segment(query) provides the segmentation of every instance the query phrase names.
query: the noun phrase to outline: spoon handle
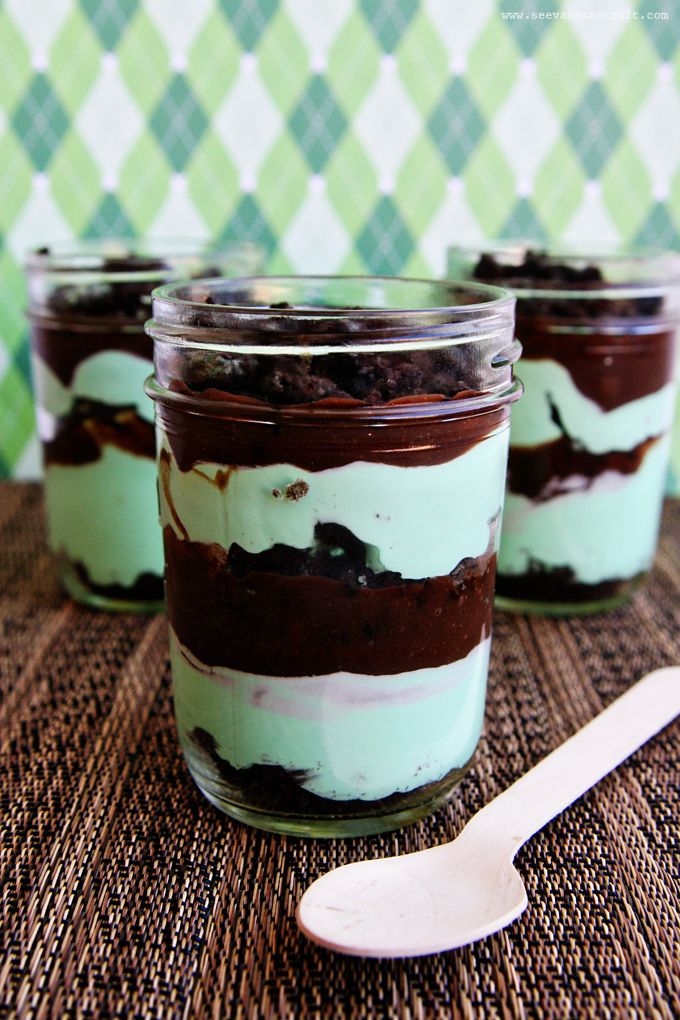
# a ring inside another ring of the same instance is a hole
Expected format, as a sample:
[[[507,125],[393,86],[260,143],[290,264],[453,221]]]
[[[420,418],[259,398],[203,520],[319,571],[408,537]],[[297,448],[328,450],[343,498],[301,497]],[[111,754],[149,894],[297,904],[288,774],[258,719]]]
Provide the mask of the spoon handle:
[[[503,842],[511,844],[513,855],[524,842],[611,771],[675,718],[680,712],[680,666],[659,669],[647,675],[570,738],[481,810],[469,824],[502,835]]]

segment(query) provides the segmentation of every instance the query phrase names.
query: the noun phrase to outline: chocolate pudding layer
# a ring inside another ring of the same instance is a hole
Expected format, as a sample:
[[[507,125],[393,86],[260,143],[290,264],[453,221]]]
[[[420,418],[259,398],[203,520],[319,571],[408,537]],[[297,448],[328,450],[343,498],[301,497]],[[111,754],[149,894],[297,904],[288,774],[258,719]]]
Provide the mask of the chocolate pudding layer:
[[[655,549],[668,451],[668,435],[674,399],[675,318],[669,288],[646,278],[643,283],[621,278],[615,284],[606,276],[606,265],[584,259],[560,262],[558,257],[527,251],[521,261],[483,254],[472,270],[474,277],[514,288],[517,295],[517,333],[523,351],[517,372],[525,385],[525,397],[513,416],[503,534],[498,567],[497,591],[504,605],[569,611],[616,603],[629,595],[652,564]]]

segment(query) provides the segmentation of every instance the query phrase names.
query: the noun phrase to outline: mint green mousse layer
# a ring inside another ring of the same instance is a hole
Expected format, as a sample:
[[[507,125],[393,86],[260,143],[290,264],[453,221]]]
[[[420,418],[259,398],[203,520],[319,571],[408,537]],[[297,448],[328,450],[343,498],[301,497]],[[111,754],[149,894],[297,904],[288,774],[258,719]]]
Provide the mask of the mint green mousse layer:
[[[257,764],[273,764],[308,773],[302,785],[315,794],[338,801],[355,799],[374,800],[414,789],[442,778],[452,769],[464,766],[470,760],[480,735],[483,718],[490,639],[484,640],[463,659],[450,665],[389,676],[369,676],[347,673],[297,678],[264,677],[225,668],[211,669],[192,659],[171,630],[170,641],[176,717],[181,740],[186,747],[196,726],[213,735],[219,754],[237,769]]]
[[[227,551],[234,542],[251,553],[259,553],[279,543],[300,549],[313,549],[315,524],[330,522],[344,526],[368,546],[370,567],[400,572],[405,579],[447,575],[463,558],[480,556],[488,549],[493,522],[498,520],[502,506],[509,434],[507,426],[449,462],[428,466],[405,467],[361,461],[312,473],[284,463],[265,467],[231,469],[226,487],[215,484],[215,478],[226,466],[203,462],[186,473],[179,470],[165,439],[164,444],[170,458],[169,487],[173,507],[192,541],[219,544]],[[304,495],[296,500],[285,499],[285,487],[301,479],[309,487]],[[161,491],[161,521],[182,533]]]
[[[517,367],[517,374],[526,387],[522,398],[512,409],[511,446],[533,446],[559,439],[563,434],[553,420],[551,402],[557,407],[565,429],[571,438],[592,453],[598,454],[616,450],[630,450],[648,438],[662,434],[670,428],[675,403],[676,383],[669,383],[656,392],[625,404],[610,411],[603,411],[597,403],[582,394],[574,384],[567,369],[551,359],[521,359]]]
[[[672,433],[670,461],[670,468],[668,484],[668,494],[675,497],[680,498],[680,394],[676,406],[676,410]]]
[[[503,574],[525,574],[532,559],[550,567],[570,567],[579,581],[593,584],[610,579],[627,579],[649,569],[654,559],[667,469],[670,437],[666,436],[653,445],[646,454],[639,470],[631,476],[608,472],[593,481],[588,489],[582,492],[575,491],[540,502],[508,492],[506,496],[498,571]]]
[[[162,542],[157,513],[156,464],[150,459],[107,445],[98,461],[79,465],[50,464],[44,471],[49,541],[53,551],[83,564],[93,584],[132,586],[140,575],[148,572],[161,577],[163,572]],[[33,371],[38,400],[38,422],[41,439],[48,441],[54,436],[58,418],[67,415],[77,397],[115,405],[134,406],[144,419],[153,421],[153,403],[143,392],[143,383],[150,370],[149,361],[123,351],[104,351],[95,354],[78,365],[71,383],[67,388],[38,356],[33,357]]]
[[[122,451],[113,446],[105,446],[99,459],[92,463],[74,466],[52,464],[45,469],[45,491],[49,540],[51,549],[83,564],[93,584],[131,586],[142,573],[150,572],[160,577],[163,573],[162,541],[156,513],[156,466],[153,460]]]

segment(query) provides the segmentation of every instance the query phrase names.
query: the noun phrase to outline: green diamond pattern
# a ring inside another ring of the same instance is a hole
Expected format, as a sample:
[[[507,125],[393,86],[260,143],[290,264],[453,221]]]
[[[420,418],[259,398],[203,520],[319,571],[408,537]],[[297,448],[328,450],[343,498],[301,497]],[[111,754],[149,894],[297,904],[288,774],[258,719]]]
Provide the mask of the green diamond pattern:
[[[343,136],[347,126],[347,121],[324,77],[316,74],[310,81],[290,119],[291,131],[314,173],[320,173]]]
[[[12,118],[13,127],[37,170],[44,171],[48,165],[68,127],[68,117],[48,79],[44,74],[36,74]]]
[[[84,233],[85,238],[133,237],[135,232],[126,214],[117,198],[112,194],[107,194],[103,199]]]
[[[166,91],[151,118],[150,124],[172,167],[177,171],[183,170],[208,127],[208,119],[196,99],[185,77],[178,73],[172,78]]]
[[[272,18],[278,6],[278,0],[220,0],[220,6],[231,22],[234,31],[246,52],[250,52],[254,50]]]
[[[128,24],[139,5],[140,0],[81,0],[81,6],[106,51],[113,51],[118,44]]]
[[[477,106],[473,98],[462,79],[457,77],[451,80],[427,124],[434,141],[451,173],[456,176],[460,174],[485,130],[485,125]]]
[[[361,9],[383,50],[387,53],[393,53],[416,13],[418,9],[418,0],[361,0]]]
[[[358,238],[358,249],[369,272],[379,275],[398,275],[403,269],[414,247],[414,242],[395,203],[389,196],[384,196],[379,202]]]
[[[198,234],[226,241],[246,239],[263,245],[271,272],[315,271],[314,260],[339,272],[440,273],[447,243],[513,234],[544,241],[592,237],[592,226],[626,242],[680,248],[680,147],[675,139],[680,118],[680,7],[677,0],[630,0],[634,16],[619,23],[546,18],[584,5],[545,0],[254,0],[44,0],[43,5],[0,0],[0,392],[0,476],[15,472],[33,432],[22,262],[26,248],[67,235],[82,237]],[[47,11],[38,25],[30,6]]]
[[[524,0],[520,3],[515,0],[502,0],[500,7],[501,12],[507,16],[504,22],[511,32],[521,52],[527,56],[533,55],[542,39],[546,34],[551,22],[531,15],[556,13],[559,8],[556,0]],[[519,13],[523,17],[511,17]]]
[[[252,195],[247,194],[242,198],[219,239],[226,242],[245,240],[258,244],[270,255],[276,245],[276,238],[258,203]]]
[[[643,26],[651,39],[662,61],[670,61],[680,42],[680,13],[677,0],[641,0],[639,5],[638,14],[642,21]]]
[[[594,180],[601,173],[623,132],[622,126],[604,90],[597,80],[590,84],[566,125],[566,133],[578,154],[589,177]]]

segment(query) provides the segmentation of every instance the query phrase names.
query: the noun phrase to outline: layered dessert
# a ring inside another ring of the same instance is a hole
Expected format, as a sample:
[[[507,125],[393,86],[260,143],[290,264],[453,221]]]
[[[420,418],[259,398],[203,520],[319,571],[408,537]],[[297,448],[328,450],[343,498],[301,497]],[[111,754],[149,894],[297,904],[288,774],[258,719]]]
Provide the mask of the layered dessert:
[[[152,343],[142,328],[150,313],[152,287],[178,275],[209,271],[205,256],[187,255],[164,258],[105,243],[74,248],[40,249],[29,258],[28,267],[33,372],[39,433],[42,443],[49,543],[59,562],[61,580],[69,593],[82,601],[109,608],[155,608],[163,598],[163,562],[161,537],[158,529],[153,405],[142,389],[152,367]]]
[[[222,809],[253,824],[289,832],[338,834],[380,830],[420,815],[446,796],[473,756],[482,724],[489,653],[496,553],[507,453],[511,369],[495,399],[469,387],[472,376],[479,382],[479,348],[391,353],[265,353],[181,352],[161,342],[156,311],[156,387],[160,491],[176,716],[182,746],[197,784]],[[268,341],[290,352],[293,337],[278,340],[273,328]],[[307,333],[296,340],[300,347],[317,342]],[[511,318],[502,343],[511,344]]]
[[[650,568],[655,554],[668,458],[675,393],[673,366],[675,323],[665,307],[663,288],[609,283],[595,260],[566,261],[529,251],[514,265],[484,254],[473,269],[475,278],[508,285],[517,295],[517,334],[524,350],[518,370],[526,394],[513,413],[509,465],[497,588],[500,597],[526,608],[579,610],[615,604],[627,596]]]

